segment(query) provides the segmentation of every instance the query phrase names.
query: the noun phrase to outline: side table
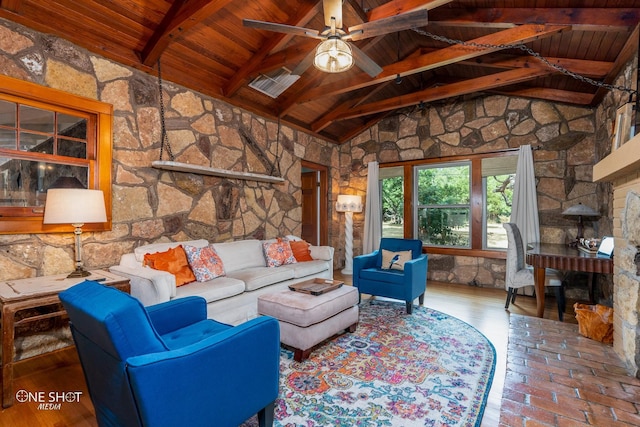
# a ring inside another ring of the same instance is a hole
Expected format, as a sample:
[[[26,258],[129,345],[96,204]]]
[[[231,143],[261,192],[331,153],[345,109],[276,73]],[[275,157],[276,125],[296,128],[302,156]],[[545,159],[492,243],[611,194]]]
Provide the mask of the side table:
[[[66,313],[62,308],[49,313],[32,315],[16,321],[15,316],[17,312],[27,309],[50,306],[60,304],[58,294],[62,291],[85,280],[95,280],[106,285],[115,287],[130,294],[130,286],[129,279],[103,270],[92,270],[90,276],[77,278],[67,278],[65,274],[27,278],[18,280],[0,281],[0,304],[2,308],[2,354],[1,358],[2,386],[2,405],[5,409],[14,403],[13,382],[14,349],[15,326],[39,320],[65,315]]]

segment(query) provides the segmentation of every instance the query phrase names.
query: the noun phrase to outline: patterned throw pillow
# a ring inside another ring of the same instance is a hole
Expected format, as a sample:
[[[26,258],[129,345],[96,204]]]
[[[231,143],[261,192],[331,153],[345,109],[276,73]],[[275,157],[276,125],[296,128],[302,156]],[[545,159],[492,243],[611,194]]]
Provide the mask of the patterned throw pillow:
[[[389,269],[404,270],[404,262],[412,260],[412,255],[411,251],[404,251],[394,252],[382,249],[382,262],[381,269]]]
[[[290,246],[294,256],[297,262],[313,261],[309,248],[310,244],[303,240],[298,241],[290,241]]]
[[[291,249],[290,242],[286,239],[278,238],[276,242],[263,242],[263,246],[265,258],[268,267],[277,267],[283,265],[295,263],[297,262]]]
[[[202,248],[186,245],[184,247],[188,261],[197,281],[202,282],[214,279],[225,275],[224,267],[221,259],[215,250],[211,245]]]
[[[176,280],[176,286],[181,286],[195,281],[196,279],[190,267],[183,247],[180,245],[163,252],[159,252],[144,255],[143,264],[157,270],[167,271],[175,276]]]

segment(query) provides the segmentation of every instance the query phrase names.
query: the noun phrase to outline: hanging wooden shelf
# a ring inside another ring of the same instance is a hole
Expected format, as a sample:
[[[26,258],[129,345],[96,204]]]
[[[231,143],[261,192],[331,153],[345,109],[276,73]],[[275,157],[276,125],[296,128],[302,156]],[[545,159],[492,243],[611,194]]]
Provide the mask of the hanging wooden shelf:
[[[213,176],[262,182],[267,182],[279,184],[284,183],[284,178],[261,174],[246,172],[234,171],[202,166],[179,162],[171,161],[164,161],[161,160],[152,162],[152,167],[159,169]]]

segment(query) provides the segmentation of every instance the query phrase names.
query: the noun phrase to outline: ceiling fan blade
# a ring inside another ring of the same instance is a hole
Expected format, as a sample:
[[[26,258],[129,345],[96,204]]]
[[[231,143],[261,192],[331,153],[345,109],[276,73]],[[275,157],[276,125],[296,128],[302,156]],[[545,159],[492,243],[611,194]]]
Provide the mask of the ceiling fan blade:
[[[343,25],[342,18],[342,0],[323,0],[323,6],[325,26],[327,27],[331,27],[331,18],[335,18],[335,24],[337,29],[342,29]]]
[[[301,36],[322,39],[318,31],[301,27],[294,26],[283,24],[247,19],[243,19],[243,25],[247,27],[270,31]]]
[[[349,38],[352,40],[359,40],[395,32],[427,25],[428,21],[427,17],[428,11],[425,9],[373,21],[353,26],[348,29],[350,34],[354,32],[362,31],[363,32],[354,34]]]
[[[355,61],[355,65],[356,65],[365,72],[372,77],[376,77],[384,70],[367,55],[353,44],[350,44]]]
[[[294,75],[301,76],[313,63],[316,51],[316,47],[307,54],[293,70],[291,74]]]

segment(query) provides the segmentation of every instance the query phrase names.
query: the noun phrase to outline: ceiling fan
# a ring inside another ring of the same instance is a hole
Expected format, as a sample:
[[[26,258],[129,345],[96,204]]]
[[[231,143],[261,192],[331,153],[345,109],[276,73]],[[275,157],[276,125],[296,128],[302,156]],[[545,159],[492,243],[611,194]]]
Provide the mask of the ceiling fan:
[[[427,9],[402,14],[357,25],[344,29],[342,19],[342,0],[323,0],[323,7],[325,28],[321,31],[290,25],[247,19],[243,19],[243,25],[247,27],[301,36],[323,40],[316,49],[310,52],[292,72],[293,75],[301,75],[312,63],[320,70],[331,73],[343,72],[351,68],[354,64],[372,77],[376,76],[382,72],[382,68],[354,44],[345,42],[363,39],[400,31],[414,27],[427,25]]]

